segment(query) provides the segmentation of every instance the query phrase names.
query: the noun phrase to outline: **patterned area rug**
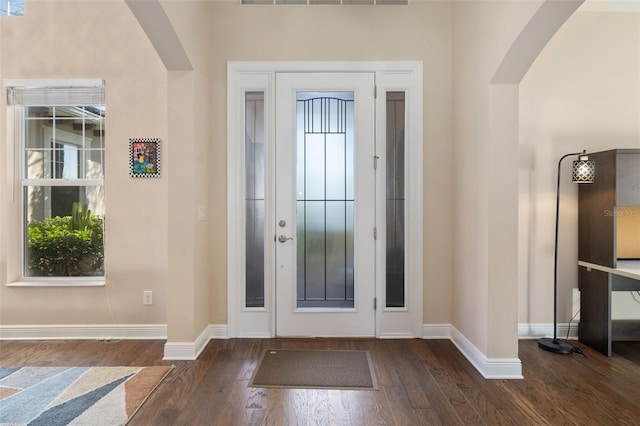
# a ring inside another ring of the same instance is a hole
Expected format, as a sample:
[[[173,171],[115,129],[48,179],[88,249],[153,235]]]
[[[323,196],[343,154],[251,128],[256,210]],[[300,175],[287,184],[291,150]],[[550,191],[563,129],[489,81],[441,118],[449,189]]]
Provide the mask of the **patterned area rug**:
[[[57,426],[62,425],[125,425],[173,367],[156,366],[154,367],[0,367],[0,424]]]

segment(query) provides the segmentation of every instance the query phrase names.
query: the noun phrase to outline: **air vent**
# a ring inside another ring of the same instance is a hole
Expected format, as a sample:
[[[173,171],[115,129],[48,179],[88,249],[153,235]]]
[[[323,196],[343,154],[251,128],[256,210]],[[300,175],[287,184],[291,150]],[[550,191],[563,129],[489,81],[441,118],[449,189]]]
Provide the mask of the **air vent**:
[[[307,5],[407,5],[409,0],[241,0],[242,4],[250,5],[263,4],[271,4],[282,5],[286,4]]]

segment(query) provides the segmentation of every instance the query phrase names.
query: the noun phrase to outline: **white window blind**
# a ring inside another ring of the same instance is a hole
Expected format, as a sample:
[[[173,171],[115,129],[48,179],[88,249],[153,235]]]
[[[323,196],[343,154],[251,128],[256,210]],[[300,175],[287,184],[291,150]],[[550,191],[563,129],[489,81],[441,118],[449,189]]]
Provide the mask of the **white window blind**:
[[[11,106],[39,106],[43,105],[58,106],[74,106],[105,105],[105,93],[104,82],[100,81],[82,81],[83,85],[68,85],[62,86],[40,85],[36,82],[17,81],[13,82],[5,82],[7,89],[7,103]]]

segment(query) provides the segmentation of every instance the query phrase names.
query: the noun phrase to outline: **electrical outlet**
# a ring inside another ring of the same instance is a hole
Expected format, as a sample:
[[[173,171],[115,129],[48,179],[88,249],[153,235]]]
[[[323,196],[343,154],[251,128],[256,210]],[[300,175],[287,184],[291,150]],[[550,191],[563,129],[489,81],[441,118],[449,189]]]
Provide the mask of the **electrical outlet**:
[[[146,305],[151,305],[153,304],[152,295],[152,291],[144,291],[143,294],[143,304]]]

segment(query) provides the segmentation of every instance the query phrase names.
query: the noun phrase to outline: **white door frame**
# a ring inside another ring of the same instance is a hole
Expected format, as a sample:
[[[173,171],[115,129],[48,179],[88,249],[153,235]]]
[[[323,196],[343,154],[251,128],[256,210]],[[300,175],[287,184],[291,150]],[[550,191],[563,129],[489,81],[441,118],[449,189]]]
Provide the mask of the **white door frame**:
[[[385,141],[385,109],[386,91],[404,91],[407,112],[405,125],[406,197],[405,284],[406,306],[402,308],[385,308],[384,263],[385,232],[378,232],[376,244],[376,293],[378,301],[375,320],[376,338],[415,338],[423,336],[423,206],[423,149],[422,145],[423,99],[423,62],[413,61],[395,62],[229,62],[227,68],[227,298],[228,315],[227,337],[256,337],[269,338],[275,336],[275,261],[272,250],[265,252],[265,308],[244,308],[244,244],[245,240],[244,225],[244,93],[254,91],[264,92],[265,114],[266,164],[273,164],[275,132],[275,73],[280,72],[375,72],[378,97],[376,101],[376,145]],[[265,211],[265,238],[272,239],[276,232],[273,206],[267,204]],[[385,198],[379,196],[375,206],[378,228],[384,227]],[[376,179],[377,193],[381,194],[385,185],[384,167],[379,167]],[[272,169],[265,178],[267,192],[273,194],[275,181]],[[377,148],[378,155],[385,150]]]

